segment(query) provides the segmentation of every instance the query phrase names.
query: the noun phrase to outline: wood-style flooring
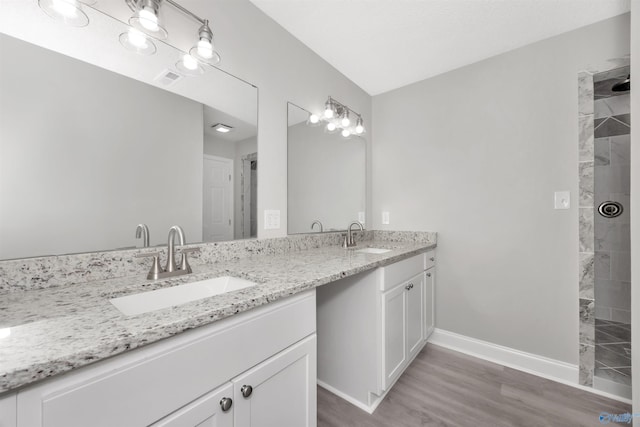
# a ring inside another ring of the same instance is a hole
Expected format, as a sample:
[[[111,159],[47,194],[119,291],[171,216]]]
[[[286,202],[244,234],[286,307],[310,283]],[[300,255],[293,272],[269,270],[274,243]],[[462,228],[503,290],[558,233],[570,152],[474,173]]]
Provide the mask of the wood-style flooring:
[[[499,426],[602,426],[598,416],[603,412],[618,414],[632,412],[629,405],[565,385],[430,344],[427,345],[401,377],[374,413],[370,415],[320,387],[318,389],[318,427],[396,427],[441,426],[480,427]],[[612,421],[609,425],[620,425]]]

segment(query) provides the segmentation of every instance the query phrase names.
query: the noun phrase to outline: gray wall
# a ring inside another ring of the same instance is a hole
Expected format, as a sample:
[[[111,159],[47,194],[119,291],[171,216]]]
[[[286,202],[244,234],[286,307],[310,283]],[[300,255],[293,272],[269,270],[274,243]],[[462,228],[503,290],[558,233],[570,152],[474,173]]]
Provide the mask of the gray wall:
[[[640,166],[640,117],[640,90],[634,89],[631,93],[631,111],[632,115],[631,150],[631,209],[633,213],[633,218],[631,226],[631,247],[633,255],[632,260],[632,325],[637,326],[632,328],[632,363],[633,407],[633,413],[640,413],[640,327],[636,327],[640,324],[640,257],[636,252],[640,251]],[[631,69],[640,71],[640,0],[632,0],[631,44]]]
[[[321,111],[327,96],[331,95],[362,114],[366,126],[371,125],[371,97],[287,32],[247,0],[219,0],[219,1],[194,4],[193,11],[213,17],[216,41],[223,57],[222,69],[250,82],[259,88],[258,147],[259,158],[258,177],[258,236],[262,238],[283,236],[287,234],[287,176],[285,172],[287,165],[287,100],[312,111]],[[266,208],[281,210],[281,228],[277,230],[263,230],[263,212]]]
[[[624,15],[503,54],[415,84],[374,97],[373,186],[373,224],[375,228],[429,230],[438,231],[438,280],[436,294],[436,327],[464,335],[574,364],[578,362],[578,263],[577,166],[578,110],[577,73],[588,65],[629,54],[629,15]],[[557,190],[571,190],[573,206],[568,210],[553,210],[553,193]],[[381,225],[381,211],[390,211],[391,225]]]
[[[163,90],[7,36],[0,33],[0,55],[20,60],[3,62],[0,78],[0,200],[0,259],[111,249],[142,244],[134,238],[137,223],[146,223],[151,229],[151,245],[166,243],[166,231],[174,224],[183,225],[188,241],[202,241],[202,192],[203,108],[201,104]]]

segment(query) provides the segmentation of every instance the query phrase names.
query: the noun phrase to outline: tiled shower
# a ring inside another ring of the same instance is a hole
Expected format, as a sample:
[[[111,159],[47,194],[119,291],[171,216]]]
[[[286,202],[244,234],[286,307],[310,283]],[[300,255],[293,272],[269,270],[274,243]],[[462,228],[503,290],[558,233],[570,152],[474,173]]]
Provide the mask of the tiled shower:
[[[595,331],[594,342],[595,346],[594,387],[624,395],[631,384],[631,346],[630,277],[631,271],[630,258],[630,217],[629,210],[630,188],[630,90],[612,91],[614,85],[626,79],[629,74],[629,66],[594,75],[594,123],[594,191],[593,195],[594,211],[594,272],[595,280],[594,297]]]

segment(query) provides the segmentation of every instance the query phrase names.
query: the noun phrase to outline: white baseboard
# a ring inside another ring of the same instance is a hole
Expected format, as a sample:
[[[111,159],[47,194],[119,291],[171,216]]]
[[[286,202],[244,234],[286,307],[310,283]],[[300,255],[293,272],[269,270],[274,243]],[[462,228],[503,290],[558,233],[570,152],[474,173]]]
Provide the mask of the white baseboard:
[[[579,366],[507,347],[484,341],[436,328],[428,341],[429,343],[453,350],[495,363],[551,380],[609,398],[631,404],[630,400],[613,394],[578,384],[579,374]]]
[[[370,414],[372,414],[377,406],[371,407],[362,402],[359,401],[348,395],[333,387],[318,379],[317,381],[317,385],[323,388],[337,396],[345,400],[355,406]]]

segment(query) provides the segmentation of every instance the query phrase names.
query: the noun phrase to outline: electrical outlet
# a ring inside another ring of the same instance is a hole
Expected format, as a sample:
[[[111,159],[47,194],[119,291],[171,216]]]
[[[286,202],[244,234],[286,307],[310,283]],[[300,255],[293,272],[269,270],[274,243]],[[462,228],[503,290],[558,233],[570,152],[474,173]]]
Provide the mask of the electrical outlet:
[[[280,210],[264,210],[264,230],[273,229],[280,229]]]
[[[383,211],[382,214],[382,223],[383,225],[387,225],[390,224],[390,213],[387,211]]]

